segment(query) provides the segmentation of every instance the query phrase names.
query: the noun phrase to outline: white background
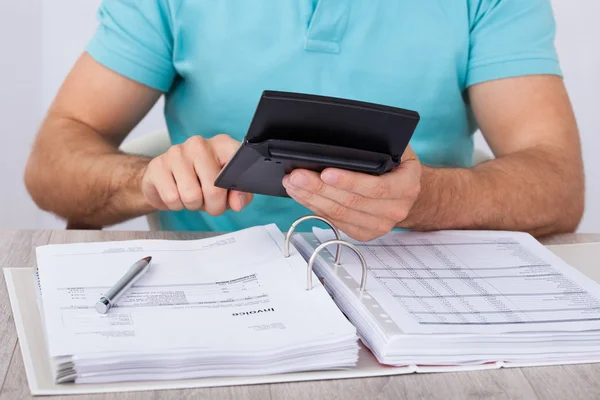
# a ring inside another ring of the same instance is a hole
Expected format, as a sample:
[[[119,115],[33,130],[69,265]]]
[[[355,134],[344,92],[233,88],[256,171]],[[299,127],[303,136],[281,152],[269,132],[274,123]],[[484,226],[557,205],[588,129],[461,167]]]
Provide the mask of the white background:
[[[95,15],[99,0],[7,0],[2,2],[0,19],[0,228],[64,228],[64,222],[38,210],[28,195],[23,184],[22,173],[34,135],[61,82],[95,30],[96,24]],[[573,103],[582,137],[587,186],[585,214],[579,232],[600,232],[600,89],[600,25],[596,22],[600,11],[600,0],[553,0],[558,29],[557,47],[567,87]],[[164,127],[161,104],[159,104],[135,130],[132,137]],[[146,221],[141,218],[110,229],[147,229]],[[486,147],[479,136],[478,147]]]

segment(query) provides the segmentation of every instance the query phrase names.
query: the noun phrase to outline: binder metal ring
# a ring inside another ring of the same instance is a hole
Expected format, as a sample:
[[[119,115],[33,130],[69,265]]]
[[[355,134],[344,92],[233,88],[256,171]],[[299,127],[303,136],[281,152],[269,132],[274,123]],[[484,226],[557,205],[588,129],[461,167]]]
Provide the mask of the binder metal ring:
[[[313,215],[308,215],[299,218],[291,225],[285,237],[284,248],[284,257],[287,258],[290,256],[289,249],[291,236],[298,225],[304,221],[311,219],[316,219],[321,221],[328,225],[334,232],[335,236],[338,241],[342,242],[341,237],[339,231],[330,221],[325,218],[319,216]],[[340,265],[341,256],[342,252],[341,242],[337,247],[337,251],[334,263],[336,265]]]
[[[334,244],[338,244],[338,254],[341,254],[340,247],[345,246],[353,250],[360,260],[362,267],[362,273],[360,287],[360,291],[362,292],[366,289],[367,273],[367,264],[365,259],[357,247],[350,243],[343,240],[335,239],[324,242],[317,247],[314,251],[310,258],[308,263],[307,276],[307,290],[312,290],[312,277],[313,265],[318,254],[321,251],[329,245]]]

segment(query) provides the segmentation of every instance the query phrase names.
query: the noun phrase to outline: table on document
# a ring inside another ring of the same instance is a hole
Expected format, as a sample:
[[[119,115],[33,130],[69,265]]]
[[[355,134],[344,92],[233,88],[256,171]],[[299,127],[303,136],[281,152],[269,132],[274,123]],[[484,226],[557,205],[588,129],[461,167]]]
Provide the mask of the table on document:
[[[526,239],[534,239],[521,234],[472,236],[452,234],[427,235],[399,233],[367,243],[356,243],[368,264],[368,289],[389,311],[391,302],[397,303],[416,322],[421,326],[439,327],[443,330],[462,327],[493,326],[511,325],[511,329],[532,324],[557,324],[600,321],[600,302],[594,291],[582,286],[580,281],[556,260],[544,259],[536,254],[536,247]],[[342,265],[353,257],[355,267],[348,270],[355,279],[359,279],[358,259],[350,252],[345,251]],[[322,241],[328,239],[326,231],[316,233]],[[383,288],[387,295],[379,292]]]

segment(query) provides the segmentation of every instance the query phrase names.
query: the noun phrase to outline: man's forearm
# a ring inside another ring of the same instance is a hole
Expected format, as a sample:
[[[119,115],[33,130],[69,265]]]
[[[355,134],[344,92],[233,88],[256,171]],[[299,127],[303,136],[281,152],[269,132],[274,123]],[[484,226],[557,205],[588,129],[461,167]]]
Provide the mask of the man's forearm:
[[[538,236],[554,233],[572,231],[577,227],[583,213],[584,195],[584,187],[582,167],[579,161],[571,159],[559,151],[538,147],[505,156],[479,165],[471,169],[437,168],[423,167],[421,192],[407,219],[398,226],[418,230],[459,229],[485,229],[526,231]]]
[[[51,118],[45,121],[27,166],[25,177],[26,184],[32,197],[39,207],[77,224],[81,224],[99,227],[110,225],[141,215],[149,213],[153,210],[145,199],[140,188],[142,175],[150,159],[122,154],[112,144],[85,125],[68,119]]]

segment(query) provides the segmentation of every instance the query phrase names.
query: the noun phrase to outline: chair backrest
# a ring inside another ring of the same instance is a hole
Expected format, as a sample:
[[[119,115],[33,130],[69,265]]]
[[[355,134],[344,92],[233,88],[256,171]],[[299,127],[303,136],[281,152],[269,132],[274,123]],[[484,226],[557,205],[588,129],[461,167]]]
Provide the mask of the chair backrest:
[[[171,145],[170,137],[166,130],[160,130],[145,134],[141,136],[127,140],[120,146],[120,150],[125,153],[130,154],[154,158],[166,152]]]
[[[472,165],[474,166],[483,162],[488,161],[493,159],[494,157],[486,151],[475,147],[472,160]]]

